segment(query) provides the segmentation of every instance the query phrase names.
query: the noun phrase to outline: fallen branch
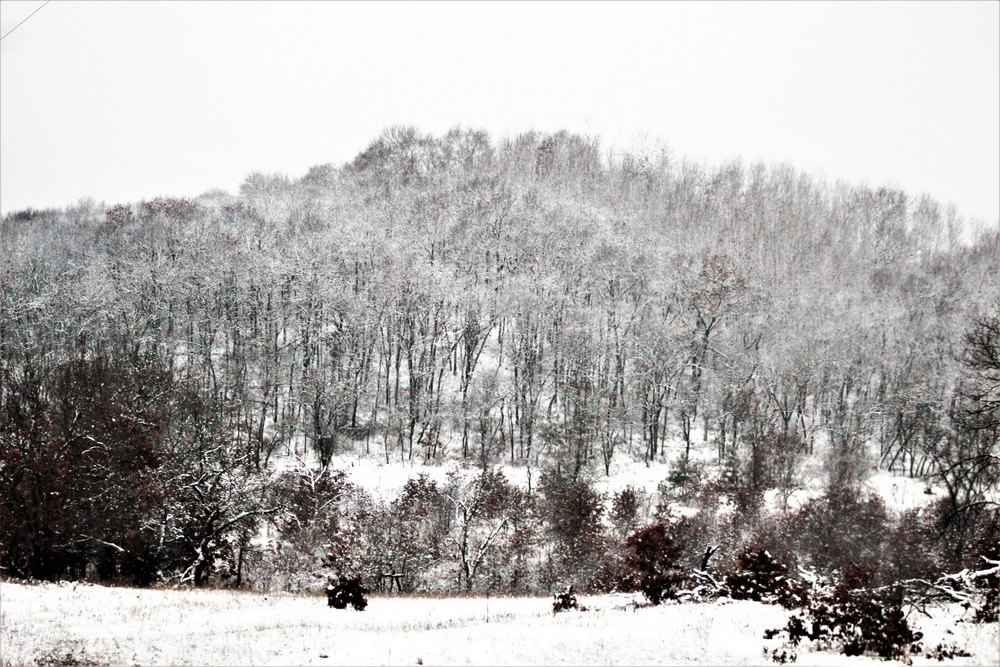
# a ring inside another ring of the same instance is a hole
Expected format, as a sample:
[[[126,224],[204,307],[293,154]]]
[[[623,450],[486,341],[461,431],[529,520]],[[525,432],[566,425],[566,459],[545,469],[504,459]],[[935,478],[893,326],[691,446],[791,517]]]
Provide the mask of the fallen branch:
[[[981,592],[977,585],[979,580],[1000,574],[1000,562],[982,557],[985,562],[992,567],[973,572],[965,568],[958,573],[943,574],[933,581],[917,578],[899,581],[889,585],[871,589],[854,589],[850,593],[879,593],[894,589],[902,589],[905,603],[927,615],[926,605],[935,602],[971,603]]]

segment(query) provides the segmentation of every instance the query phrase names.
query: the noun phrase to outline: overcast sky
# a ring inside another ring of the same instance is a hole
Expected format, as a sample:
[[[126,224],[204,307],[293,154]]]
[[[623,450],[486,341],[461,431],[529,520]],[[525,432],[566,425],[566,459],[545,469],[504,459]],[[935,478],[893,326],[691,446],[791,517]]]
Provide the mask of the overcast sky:
[[[68,205],[87,195],[110,204],[163,195],[195,196],[214,187],[233,192],[251,171],[282,172],[296,179],[314,165],[349,161],[386,127],[403,123],[437,135],[456,125],[487,129],[495,140],[531,129],[597,135],[603,147],[664,143],[678,156],[713,166],[740,156],[745,162],[788,163],[824,179],[898,186],[915,196],[926,192],[943,204],[953,201],[965,217],[996,226],[1000,220],[1000,2],[742,2],[374,3],[272,2],[55,2],[47,5],[0,42],[0,207],[3,211]],[[43,3],[38,1],[0,1],[0,33],[6,33]]]

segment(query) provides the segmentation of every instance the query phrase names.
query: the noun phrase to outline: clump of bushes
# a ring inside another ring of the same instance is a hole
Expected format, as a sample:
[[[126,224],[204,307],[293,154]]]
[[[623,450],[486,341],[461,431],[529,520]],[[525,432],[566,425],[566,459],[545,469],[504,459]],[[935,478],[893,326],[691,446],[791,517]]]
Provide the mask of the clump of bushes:
[[[926,652],[925,657],[938,660],[940,662],[947,660],[951,660],[957,657],[972,657],[970,653],[959,647],[953,643],[949,644],[939,643],[934,649]]]
[[[883,500],[875,494],[861,495],[846,490],[836,490],[809,501],[790,518],[784,535],[796,553],[804,555],[809,563],[822,570],[834,572],[855,564],[866,564],[875,567],[877,576],[886,554],[886,538],[890,533],[890,520]]]
[[[921,650],[922,633],[910,628],[903,610],[903,590],[897,587],[877,590],[865,589],[851,590],[846,582],[839,582],[830,593],[813,596],[802,611],[790,617],[785,628],[768,630],[765,634],[766,640],[785,633],[791,646],[796,647],[805,639],[817,642],[821,648],[837,650],[848,656],[874,655],[886,660],[898,659],[912,665],[910,655]]]

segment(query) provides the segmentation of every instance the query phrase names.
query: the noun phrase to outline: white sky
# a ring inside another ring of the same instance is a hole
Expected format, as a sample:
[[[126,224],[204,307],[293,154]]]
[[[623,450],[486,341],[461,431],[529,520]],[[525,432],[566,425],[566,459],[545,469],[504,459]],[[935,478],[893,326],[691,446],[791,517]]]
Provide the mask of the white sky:
[[[995,226],[1000,220],[1000,2],[719,2],[397,3],[253,2],[56,2],[47,5],[0,43],[0,209],[65,206],[87,195],[111,204],[162,195],[194,196],[214,187],[234,192],[250,171],[281,172],[297,178],[314,164],[349,161],[387,126],[404,123],[438,135],[456,124],[488,130],[496,140],[528,129],[599,135],[604,146],[665,143],[677,156],[712,165],[740,156],[745,161],[785,162],[826,179],[900,186],[913,195],[928,193],[943,204],[953,200],[964,217]],[[0,1],[0,34],[5,33],[43,3]]]

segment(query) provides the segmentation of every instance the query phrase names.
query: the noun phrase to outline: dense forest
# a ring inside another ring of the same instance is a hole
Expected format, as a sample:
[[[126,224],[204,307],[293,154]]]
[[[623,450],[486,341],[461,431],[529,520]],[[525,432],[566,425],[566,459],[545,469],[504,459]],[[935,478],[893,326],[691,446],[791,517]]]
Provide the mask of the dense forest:
[[[996,553],[1000,532],[1000,229],[979,230],[971,239],[956,208],[891,188],[823,181],[789,166],[733,163],[712,167],[675,159],[667,149],[605,154],[597,140],[565,133],[529,133],[496,143],[484,132],[457,128],[437,138],[410,128],[391,128],[347,164],[315,166],[301,179],[255,173],[238,191],[110,205],[85,200],[64,209],[18,211],[4,217],[0,231],[0,561],[4,576],[47,579],[86,577],[149,584],[164,580],[294,588],[308,586],[317,567],[360,575],[374,588],[547,592],[560,583],[611,590],[642,568],[642,550],[654,539],[662,568],[707,567],[711,555],[735,568],[752,548],[830,572],[863,565],[875,583],[970,565]],[[374,499],[329,463],[345,452],[392,462],[454,465],[446,484],[415,476],[394,500]],[[896,517],[862,485],[875,468],[922,479],[940,491],[927,507]],[[631,488],[604,498],[592,485],[620,459],[664,463],[668,443],[679,443],[655,499]],[[805,459],[822,462],[822,490],[802,508],[772,507],[764,499],[800,488]],[[510,482],[502,466],[528,468],[528,489]]]

